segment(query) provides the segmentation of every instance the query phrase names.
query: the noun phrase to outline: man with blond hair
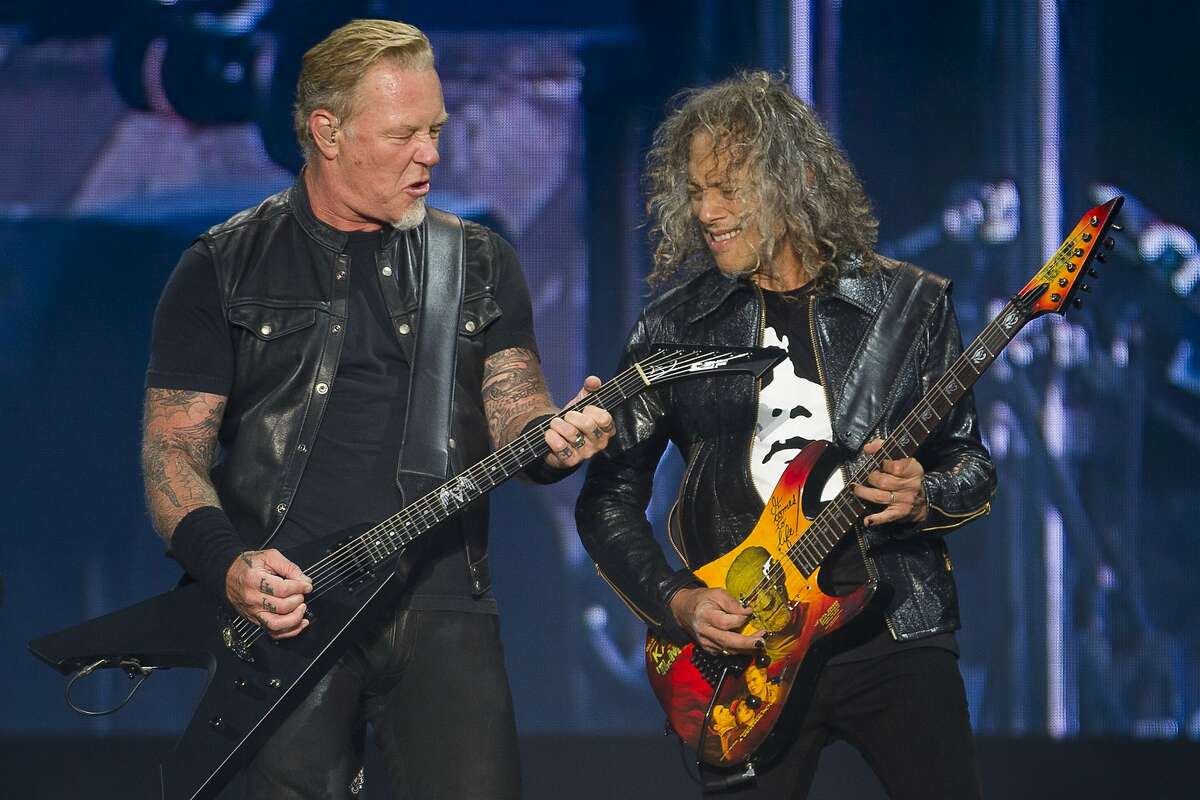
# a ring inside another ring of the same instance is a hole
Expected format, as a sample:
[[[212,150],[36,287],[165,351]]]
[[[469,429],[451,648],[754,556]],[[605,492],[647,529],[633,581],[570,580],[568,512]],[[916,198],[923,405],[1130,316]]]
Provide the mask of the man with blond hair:
[[[304,636],[310,579],[279,551],[393,515],[422,481],[457,472],[555,412],[539,363],[527,287],[512,247],[492,231],[425,206],[441,131],[448,119],[429,41],[416,27],[389,20],[356,20],[333,32],[305,55],[297,89],[294,123],[307,163],[292,187],[204,232],[184,254],[164,290],[155,318],[146,387],[142,461],[152,523],[186,572],[276,638]],[[247,795],[257,798],[346,798],[359,778],[368,723],[384,757],[394,797],[509,798],[520,794],[515,727],[487,570],[487,506],[478,503],[426,536],[402,597],[348,651],[266,743],[247,770]],[[609,413],[590,405],[553,421],[546,437],[552,453],[526,472],[535,482],[555,481],[606,445],[612,428]],[[579,396],[599,386],[590,376]]]

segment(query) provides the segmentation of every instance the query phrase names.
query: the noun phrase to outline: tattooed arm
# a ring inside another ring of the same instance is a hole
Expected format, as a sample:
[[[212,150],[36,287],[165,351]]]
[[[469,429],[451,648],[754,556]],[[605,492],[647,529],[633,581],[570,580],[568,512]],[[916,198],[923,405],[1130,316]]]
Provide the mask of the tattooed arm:
[[[483,400],[493,447],[502,447],[520,435],[527,424],[538,417],[560,412],[551,400],[537,356],[525,348],[509,348],[493,354],[484,361]],[[596,406],[588,405],[581,411],[573,411],[553,420],[544,437],[551,451],[546,458],[547,464],[558,469],[573,468],[605,447],[613,431],[612,419],[608,412]],[[571,402],[575,402],[598,389],[601,381],[594,376],[589,376],[581,390]]]
[[[286,638],[297,635],[308,625],[304,595],[313,588],[301,569],[276,550],[243,551],[244,546],[224,513],[209,474],[217,444],[217,437],[227,397],[210,393],[149,388],[146,393],[143,432],[142,457],[146,496],[155,529],[193,576],[216,592],[223,592],[231,604],[246,618],[264,627],[273,638]]]
[[[205,506],[221,507],[209,474],[217,443],[217,434],[226,404],[225,396],[200,392],[150,388],[146,390],[143,429],[142,462],[147,502],[154,527],[168,545],[179,522],[192,511]]]

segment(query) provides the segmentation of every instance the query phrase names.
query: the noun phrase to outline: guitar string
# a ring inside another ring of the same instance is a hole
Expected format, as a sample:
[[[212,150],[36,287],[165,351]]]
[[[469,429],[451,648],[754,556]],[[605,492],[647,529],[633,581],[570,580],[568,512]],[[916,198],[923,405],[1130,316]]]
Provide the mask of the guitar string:
[[[523,435],[506,447],[486,457],[399,512],[365,532],[350,544],[370,547],[373,540],[376,546],[381,545],[380,533],[388,536],[388,547],[397,544],[395,536],[403,530],[409,531],[414,517],[420,517],[421,523],[432,517],[431,526],[441,523],[435,503],[449,516],[452,512],[440,501],[446,485],[455,482],[470,482],[472,487],[485,479],[492,480],[496,470],[488,467],[490,462],[498,464],[504,474],[501,480],[505,480],[522,467],[521,453],[533,454],[534,458],[543,456],[549,449],[543,438],[544,430],[550,426],[548,421],[542,428]],[[588,397],[576,404],[566,408],[557,415],[589,404],[612,405],[614,391],[624,397],[643,383],[635,375],[636,370],[631,368]],[[323,577],[321,570],[328,565],[319,563],[310,567],[316,573],[310,577],[317,580]],[[476,489],[478,496],[469,498],[464,505],[484,494]],[[413,539],[404,540],[397,543],[402,547]],[[647,366],[653,368],[659,365],[648,360]],[[389,557],[393,553],[385,552],[382,557]]]
[[[398,534],[399,542],[396,552],[407,543],[403,534],[410,531],[413,524],[427,524],[426,531],[440,522],[429,503],[436,491],[419,499],[409,506],[360,535],[336,548],[330,555],[306,569],[315,589],[305,601],[311,603],[327,591],[340,583],[340,579],[363,567],[360,551],[374,552],[370,542],[379,541],[386,535],[389,546],[394,544]],[[544,433],[550,421],[537,430],[523,434],[500,451],[491,454],[480,462],[499,462],[506,478],[510,467],[504,463],[505,451],[518,454],[515,462],[520,463],[520,453],[528,451],[536,454],[535,441],[540,434],[544,446]],[[262,627],[242,618],[236,623],[241,633],[251,627],[260,629]],[[605,386],[588,400],[604,402],[600,397]],[[476,465],[464,472],[456,478],[470,477]],[[624,373],[616,379],[616,389],[621,390],[620,378],[628,376]],[[432,523],[428,518],[431,513],[433,517]],[[386,556],[377,560],[383,561]]]
[[[433,516],[433,525],[439,524],[435,510],[430,508],[431,500],[439,495],[442,486],[432,492],[342,547],[349,555],[322,565],[320,570],[310,567],[315,573],[312,577],[316,590],[318,580],[322,582],[322,588],[307,599],[310,603],[326,591],[340,585],[340,580],[363,567],[357,555],[349,552],[357,546],[362,546],[369,536],[385,528],[389,538],[389,543],[395,543],[391,537],[396,533],[396,524],[402,516],[413,517],[407,512],[414,509],[424,523],[426,515]],[[666,363],[674,362],[667,374],[682,369],[687,372],[696,364],[720,358],[739,358],[737,353],[708,351],[698,354],[682,350],[671,350],[656,354],[639,363],[644,368],[654,369]],[[604,390],[613,389],[620,394],[619,401],[645,386],[643,379],[636,376],[636,367],[630,367],[593,394],[577,403],[564,409],[560,414],[587,404],[599,403],[604,405],[612,402],[614,392]],[[542,437],[546,426],[521,438],[530,440],[518,445],[518,440],[477,463],[456,477],[479,478],[485,461],[505,459],[504,449],[516,455],[511,464],[520,469],[520,453],[527,451],[532,452],[536,459],[549,450]],[[419,531],[407,540],[402,540],[394,551],[381,557],[379,561],[386,559],[425,531]],[[236,624],[241,634],[248,628],[262,628],[240,617]],[[505,466],[505,472],[509,473],[511,466]],[[414,521],[410,519],[402,524],[407,525]],[[602,399],[602,392],[610,396]],[[655,376],[659,381],[665,376]],[[512,475],[506,474],[503,481]],[[330,566],[337,568],[331,571]]]
[[[983,372],[999,352],[1007,345],[1009,338],[999,329],[991,330],[990,324],[943,376],[962,382],[963,392]],[[899,439],[902,445],[905,436],[921,441],[933,430],[922,422],[922,412],[932,412],[940,423],[942,414],[949,413],[957,400],[948,402],[947,408],[941,412],[933,405],[932,398],[946,397],[945,388],[940,381],[933,388],[902,421],[880,452],[882,459],[905,455],[903,450],[896,452],[887,452]],[[849,530],[833,531],[833,538],[822,538],[822,529],[813,530],[816,538],[807,534],[789,549],[789,555],[808,556],[809,560],[804,566],[810,570],[815,569],[832,548]],[[866,510],[862,500],[848,491],[844,497],[840,492],[829,512],[830,516],[847,514],[838,520],[846,527],[852,527]],[[875,458],[864,465],[850,481],[862,483],[868,473],[879,467],[879,459]],[[971,355],[979,353],[976,345],[982,346],[987,355],[980,363],[982,368],[977,368]],[[958,376],[959,372],[966,372],[963,366],[969,366],[976,374],[967,376],[970,382],[961,380]],[[1000,342],[992,339],[992,334],[999,334]],[[1006,316],[1007,308],[996,319]]]
[[[919,445],[933,429],[926,429],[918,433],[908,428],[913,422],[925,428],[919,419],[922,405],[938,416],[935,428],[1012,339],[1029,319],[1019,317],[1011,336],[1006,334],[999,323],[1012,311],[1017,310],[1015,298],[983,330],[910,412],[876,454],[868,459],[851,478],[850,483],[864,483],[867,475],[878,468],[884,458],[891,458],[904,452],[888,454],[902,433]],[[847,484],[821,511],[796,543],[785,552],[796,568],[811,575],[837,543],[858,523],[866,507]],[[786,576],[781,560],[775,560],[755,585],[740,600],[749,606]],[[945,389],[953,380],[962,392],[948,406],[943,413],[932,405],[931,397],[946,397]],[[981,346],[988,354],[977,370],[970,357],[977,352]],[[840,532],[829,522],[836,514],[845,529]],[[969,382],[958,376],[969,367],[976,374],[968,376]],[[795,562],[804,556],[803,565]],[[999,340],[991,338],[995,334]]]
[[[919,418],[922,406],[935,414],[939,414],[930,399],[937,396],[945,397],[946,382],[959,379],[958,374],[964,366],[969,366],[977,374],[971,379],[972,383],[1011,340],[994,322],[983,331],[902,422],[899,428],[880,451],[866,463],[850,481],[862,483],[868,473],[878,467],[881,459],[904,454],[887,452],[901,433],[922,440],[932,429],[918,433],[908,428],[914,421],[925,429]],[[852,527],[866,509],[861,500],[850,491],[844,489],[817,517],[801,539],[786,551],[795,564],[796,557],[807,556],[807,562],[795,565],[811,574],[832,548],[848,531],[829,530],[829,519],[837,515],[845,528]],[[783,565],[777,561],[764,576],[747,594],[747,600],[757,599],[759,593],[783,577]],[[971,363],[969,354],[977,353],[977,345],[981,345],[988,354],[982,369],[977,369]],[[997,316],[996,321],[1006,317],[1012,309],[1011,303]],[[944,413],[949,413],[956,401],[951,401]],[[962,380],[963,395],[969,384]],[[998,341],[992,338],[992,334],[999,334]]]
[[[381,547],[383,534],[388,537],[387,545],[396,547],[372,562],[372,567],[393,555],[420,535],[441,522],[433,503],[438,502],[446,484],[442,484],[431,492],[342,546],[309,568],[315,592],[306,602],[312,601],[364,566],[357,550],[364,548],[373,556],[372,546]],[[687,374],[694,366],[713,360],[742,358],[749,355],[726,351],[696,351],[676,349],[658,352],[628,368],[589,396],[563,409],[557,416],[586,405],[597,404],[607,408],[614,400],[618,403],[647,386],[636,367],[653,370],[670,363],[665,374],[653,376],[658,383],[678,373]],[[543,437],[550,423],[549,419],[543,426],[522,436],[468,468],[446,483],[470,481],[472,486],[486,478],[491,481],[496,470],[487,466],[491,463],[498,464],[504,475],[487,490],[460,502],[460,508],[448,514],[447,518],[520,470],[522,453],[532,453],[529,463],[550,450]],[[240,616],[232,625],[244,636],[249,628],[262,632],[261,626]],[[413,522],[427,522],[427,516],[434,520],[428,527],[412,534]],[[408,532],[411,536],[405,541],[403,532]],[[464,486],[463,497],[468,496]]]
[[[950,412],[957,400],[951,401],[944,412],[939,412],[932,404],[931,398],[938,396],[945,398],[945,384],[952,380],[961,381],[964,395],[969,384],[958,377],[964,366],[969,366],[976,373],[971,384],[1012,339],[992,322],[975,340],[901,423],[898,429],[875,456],[868,460],[851,479],[851,483],[862,483],[869,472],[878,468],[881,459],[904,454],[888,452],[901,434],[921,440],[933,430],[920,423],[921,406],[937,415]],[[846,487],[821,513],[798,542],[790,547],[787,552],[794,562],[798,557],[807,556],[806,563],[795,565],[811,574],[827,554],[858,520],[866,509],[861,500]],[[783,577],[782,563],[776,562],[760,581],[746,594],[749,599],[757,599],[758,594]],[[982,369],[976,369],[968,354],[977,353],[977,345],[981,345],[988,354]],[[836,515],[846,531],[829,530],[829,519]],[[908,428],[914,422],[926,430],[917,432]],[[1011,309],[1007,306],[996,319],[1004,318]],[[1000,342],[992,339],[992,334],[999,334]]]
[[[341,576],[350,574],[364,565],[360,552],[365,549],[370,554],[373,550],[370,541],[381,541],[386,535],[389,546],[395,543],[399,531],[400,541],[397,550],[405,545],[404,535],[415,524],[428,524],[427,530],[440,522],[430,506],[432,493],[422,497],[393,516],[339,546],[328,556],[305,569],[315,590],[305,601],[310,603],[338,582]],[[547,420],[538,430],[523,434],[497,453],[491,454],[480,462],[499,463],[506,477],[510,467],[504,462],[506,451],[519,454],[526,451],[536,452],[535,443],[539,435],[543,436],[551,421]],[[242,618],[239,628],[260,627]],[[456,478],[469,477],[476,464],[469,469]],[[595,402],[603,392],[603,387],[589,399]],[[616,388],[621,389],[620,379],[628,376],[623,373],[617,380]],[[432,523],[427,517],[433,513]],[[516,460],[520,464],[520,454]]]

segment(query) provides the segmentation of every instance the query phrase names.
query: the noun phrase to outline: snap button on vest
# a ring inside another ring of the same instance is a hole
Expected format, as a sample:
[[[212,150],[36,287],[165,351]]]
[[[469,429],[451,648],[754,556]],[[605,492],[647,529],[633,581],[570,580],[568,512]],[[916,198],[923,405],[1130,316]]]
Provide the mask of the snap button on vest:
[[[329,388],[327,383],[322,382],[317,384],[315,388],[318,394],[324,395],[328,392]]]

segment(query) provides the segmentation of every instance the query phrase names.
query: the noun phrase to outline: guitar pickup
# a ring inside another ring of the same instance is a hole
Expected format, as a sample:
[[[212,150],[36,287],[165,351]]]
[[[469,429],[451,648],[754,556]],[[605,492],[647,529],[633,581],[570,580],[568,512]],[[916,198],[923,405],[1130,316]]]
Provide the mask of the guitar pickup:
[[[728,669],[731,674],[741,674],[750,664],[752,660],[751,656],[741,654],[728,656],[712,655],[695,646],[692,652],[691,660],[701,675],[708,684],[715,688],[721,680],[722,674]]]

